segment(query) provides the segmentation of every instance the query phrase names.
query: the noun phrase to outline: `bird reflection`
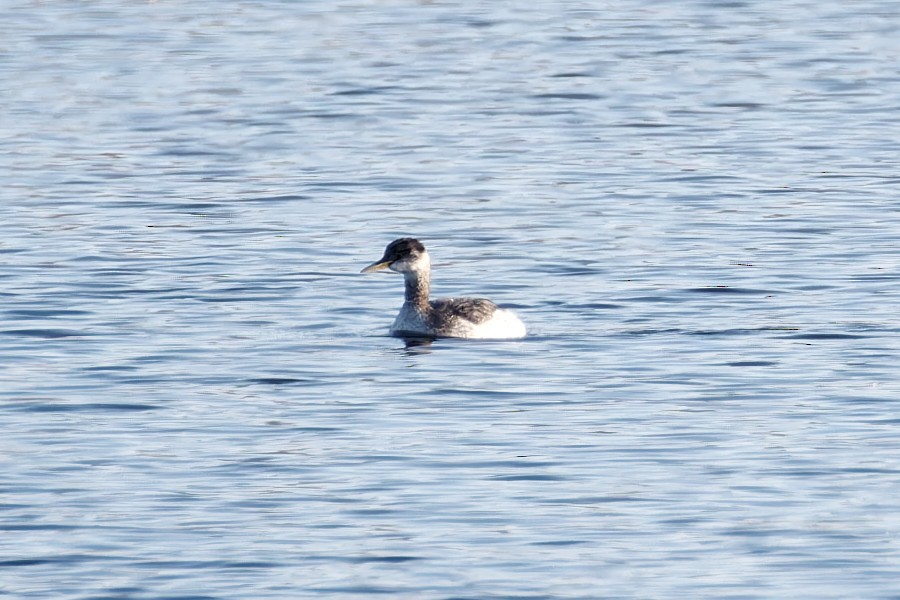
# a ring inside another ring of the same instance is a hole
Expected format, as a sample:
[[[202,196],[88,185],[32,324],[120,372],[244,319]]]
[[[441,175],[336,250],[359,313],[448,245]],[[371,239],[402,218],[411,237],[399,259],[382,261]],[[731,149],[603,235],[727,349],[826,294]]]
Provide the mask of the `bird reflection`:
[[[431,337],[418,336],[414,337],[403,336],[401,339],[403,339],[405,346],[405,351],[406,355],[424,354],[430,353],[432,344],[435,338]]]

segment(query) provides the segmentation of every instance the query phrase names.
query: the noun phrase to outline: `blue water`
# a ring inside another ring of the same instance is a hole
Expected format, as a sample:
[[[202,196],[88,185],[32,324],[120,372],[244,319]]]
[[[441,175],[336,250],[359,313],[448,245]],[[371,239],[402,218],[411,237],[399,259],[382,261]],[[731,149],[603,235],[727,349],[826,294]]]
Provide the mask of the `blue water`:
[[[19,599],[574,598],[900,598],[900,341],[900,11],[894,1],[678,2],[278,2],[40,2],[0,1],[0,296],[0,596]],[[519,312],[531,331],[522,342],[448,341],[412,347],[385,335],[403,296],[398,276],[359,275],[392,238],[407,235],[422,238],[433,256],[437,295],[484,295]]]

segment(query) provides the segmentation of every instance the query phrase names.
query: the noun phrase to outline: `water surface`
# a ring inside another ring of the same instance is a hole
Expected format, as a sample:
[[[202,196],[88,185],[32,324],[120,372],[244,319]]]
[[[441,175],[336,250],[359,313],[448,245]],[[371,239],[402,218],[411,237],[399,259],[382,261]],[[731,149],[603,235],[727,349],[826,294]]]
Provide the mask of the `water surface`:
[[[722,597],[895,598],[900,596],[900,448],[897,411],[900,118],[900,19],[894,2],[782,2],[767,8],[744,2],[479,3],[469,2],[115,2],[45,3],[0,2],[0,164],[5,175],[0,206],[0,424],[0,594],[14,598],[475,598]],[[447,340],[411,348],[385,334],[403,295],[399,277],[358,275],[394,237],[422,238],[435,260],[435,293],[484,295],[519,312],[532,332],[523,341],[478,343]]]

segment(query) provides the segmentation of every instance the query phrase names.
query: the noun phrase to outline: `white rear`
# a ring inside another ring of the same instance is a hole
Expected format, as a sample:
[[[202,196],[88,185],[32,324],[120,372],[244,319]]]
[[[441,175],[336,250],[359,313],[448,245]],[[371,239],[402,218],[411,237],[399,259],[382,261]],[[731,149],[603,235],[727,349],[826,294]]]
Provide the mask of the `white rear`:
[[[526,333],[526,327],[516,314],[509,310],[505,309],[497,309],[489,320],[477,325],[474,325],[465,337],[472,339],[516,339],[525,337]]]

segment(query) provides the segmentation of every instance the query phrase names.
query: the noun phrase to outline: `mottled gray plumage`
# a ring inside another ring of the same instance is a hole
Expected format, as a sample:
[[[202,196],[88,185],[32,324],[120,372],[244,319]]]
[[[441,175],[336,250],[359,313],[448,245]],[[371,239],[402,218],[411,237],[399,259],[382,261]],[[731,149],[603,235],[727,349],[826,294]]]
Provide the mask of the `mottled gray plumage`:
[[[430,301],[434,314],[441,317],[439,324],[450,323],[455,320],[464,319],[477,325],[487,321],[499,307],[493,302],[487,299],[479,298],[461,297],[463,298],[446,298]]]

